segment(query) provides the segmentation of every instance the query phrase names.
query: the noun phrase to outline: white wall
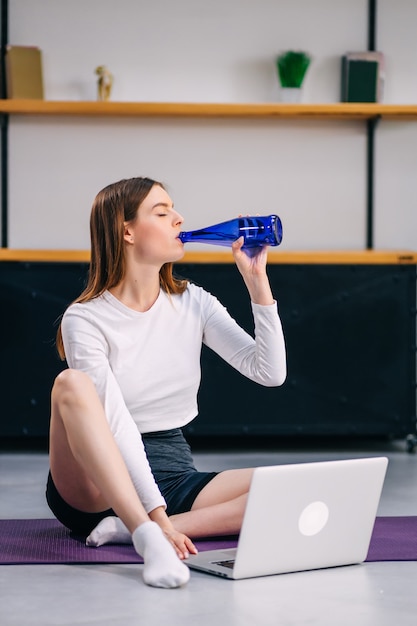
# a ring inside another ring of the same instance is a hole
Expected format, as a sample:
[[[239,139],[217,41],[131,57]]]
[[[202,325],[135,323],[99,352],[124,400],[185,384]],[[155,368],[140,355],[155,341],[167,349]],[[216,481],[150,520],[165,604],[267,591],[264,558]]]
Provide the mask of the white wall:
[[[376,177],[377,181],[375,197],[376,214],[375,225],[375,247],[381,247],[417,249],[417,195],[416,174],[417,152],[417,120],[407,122],[381,121],[377,131],[376,152]],[[417,40],[416,35],[417,13],[417,2],[413,0],[378,0],[379,12],[377,46],[385,52],[387,77],[385,89],[385,101],[391,103],[417,104]]]
[[[179,210],[185,215],[187,228],[195,228],[243,213],[277,212],[284,222],[284,249],[362,249],[365,244],[365,126],[362,122],[273,120],[208,120],[12,117],[10,125],[10,167],[9,246],[16,248],[88,248],[88,215],[94,194],[105,185],[126,176],[149,175],[166,183]],[[275,101],[280,96],[273,58],[283,49],[302,48],[314,55],[305,83],[304,102],[331,102],[340,100],[340,56],[348,50],[365,50],[367,45],[367,0],[152,0],[10,0],[9,43],[42,47],[46,98],[70,100],[95,99],[95,66],[106,63],[115,76],[113,100],[237,102]],[[417,123],[382,122],[378,129],[376,164],[377,176],[375,226],[377,248],[416,248],[415,193],[412,168],[417,136]],[[417,79],[412,72],[417,60],[416,41],[411,25],[417,21],[417,4],[410,0],[379,0],[378,46],[387,54],[386,102],[417,102]],[[414,62],[403,63],[407,54],[414,57]]]

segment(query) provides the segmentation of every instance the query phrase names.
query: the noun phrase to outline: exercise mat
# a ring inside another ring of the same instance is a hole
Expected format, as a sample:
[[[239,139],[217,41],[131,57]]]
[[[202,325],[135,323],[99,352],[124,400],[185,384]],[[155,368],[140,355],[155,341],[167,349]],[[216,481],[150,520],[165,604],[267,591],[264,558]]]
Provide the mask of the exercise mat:
[[[86,564],[103,563],[143,563],[141,557],[137,555],[132,545],[112,544],[102,546],[98,548],[87,547],[83,538],[74,535],[54,519],[9,519],[0,521],[0,565],[35,564],[59,564],[82,563]],[[417,561],[417,516],[407,516],[405,517],[377,517],[375,524],[366,561]],[[194,541],[199,551],[235,547],[237,543],[237,536],[211,538]]]

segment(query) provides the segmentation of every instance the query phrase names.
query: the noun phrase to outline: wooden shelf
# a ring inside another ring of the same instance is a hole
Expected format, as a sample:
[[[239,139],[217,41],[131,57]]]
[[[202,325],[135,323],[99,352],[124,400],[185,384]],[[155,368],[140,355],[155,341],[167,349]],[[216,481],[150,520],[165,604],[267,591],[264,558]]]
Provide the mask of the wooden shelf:
[[[60,101],[9,99],[0,99],[0,113],[14,115],[95,116],[114,117],[189,117],[230,118],[298,118],[369,119],[379,117],[398,119],[412,119],[417,118],[417,105],[364,104],[360,103],[300,104],[248,103],[184,103],[128,102]]]
[[[417,251],[402,250],[398,251],[384,250],[359,250],[355,251],[271,251],[268,256],[268,264],[354,264],[364,265],[375,264],[379,265],[406,264],[417,264]],[[90,254],[88,250],[58,250],[18,249],[0,248],[0,262],[61,262],[88,263],[90,259]],[[186,252],[184,258],[178,263],[234,263],[231,252],[217,251],[210,252],[201,251]]]

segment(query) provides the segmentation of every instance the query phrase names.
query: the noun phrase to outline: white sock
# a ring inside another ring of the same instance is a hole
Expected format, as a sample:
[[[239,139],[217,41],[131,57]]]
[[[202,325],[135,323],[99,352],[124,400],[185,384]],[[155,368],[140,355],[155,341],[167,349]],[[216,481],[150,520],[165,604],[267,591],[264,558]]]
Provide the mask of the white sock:
[[[178,587],[188,582],[190,575],[189,569],[178,557],[173,547],[165,537],[160,527],[155,522],[149,521],[140,525],[134,532],[132,536],[134,546],[136,550],[144,559],[144,570],[143,577],[146,584],[157,587],[170,588]]]
[[[98,547],[105,544],[111,543],[128,544],[132,544],[132,537],[129,531],[120,518],[114,516],[110,516],[105,518],[97,525],[86,539],[86,546]]]

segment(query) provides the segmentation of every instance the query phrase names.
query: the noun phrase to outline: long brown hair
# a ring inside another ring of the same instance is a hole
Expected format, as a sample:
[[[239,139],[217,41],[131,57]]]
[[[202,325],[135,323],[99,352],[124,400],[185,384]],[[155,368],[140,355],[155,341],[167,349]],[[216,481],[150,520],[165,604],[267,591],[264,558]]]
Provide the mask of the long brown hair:
[[[105,291],[119,284],[126,274],[126,264],[124,238],[124,226],[126,222],[132,222],[136,219],[138,208],[155,184],[163,188],[163,184],[146,177],[127,178],[107,186],[98,193],[93,202],[90,219],[91,256],[86,287],[74,303],[84,303],[100,295]],[[162,266],[160,272],[160,284],[162,289],[169,294],[180,294],[186,289],[187,281],[178,279],[173,276],[173,263],[169,262]],[[65,360],[65,353],[62,336],[61,323],[56,336],[56,345],[60,359]]]

